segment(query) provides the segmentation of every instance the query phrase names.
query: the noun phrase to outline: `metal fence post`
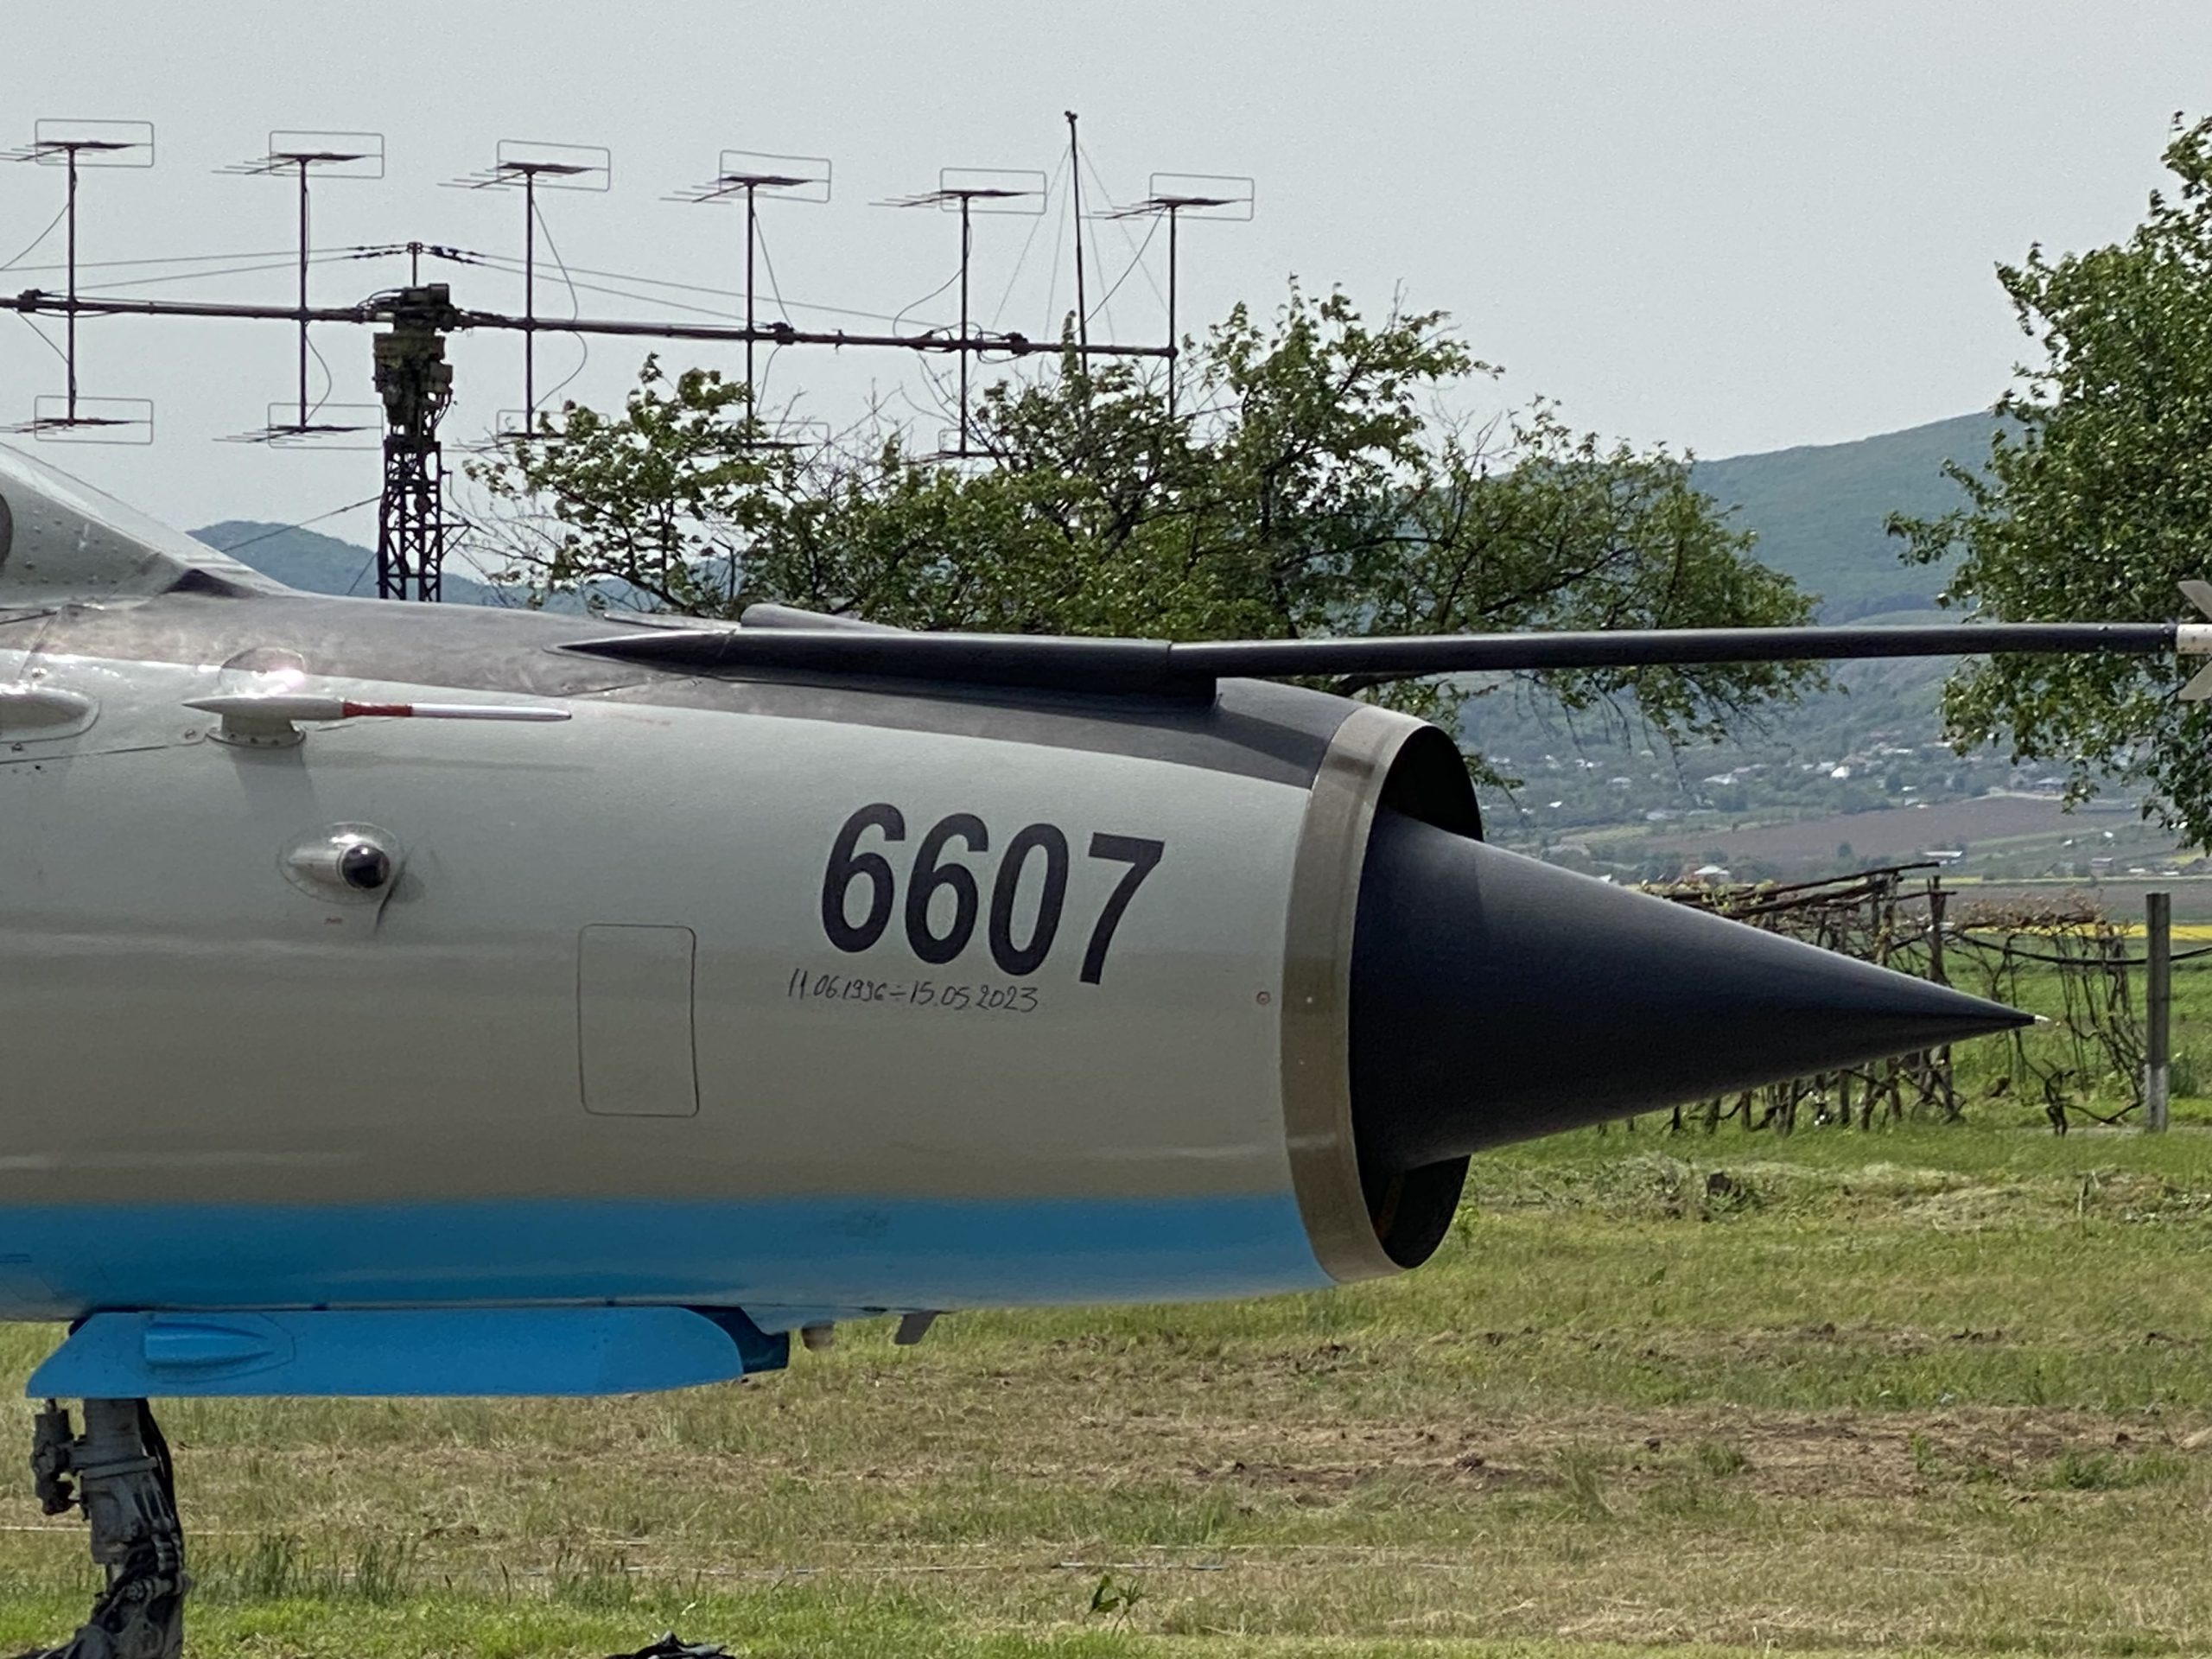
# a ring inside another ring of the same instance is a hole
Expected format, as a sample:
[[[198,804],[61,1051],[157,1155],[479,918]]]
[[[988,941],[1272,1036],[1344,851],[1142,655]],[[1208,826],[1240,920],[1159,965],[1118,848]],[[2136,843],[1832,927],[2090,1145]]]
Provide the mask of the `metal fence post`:
[[[2171,994],[2171,894],[2162,891],[2145,893],[2146,964],[2145,1071],[2145,1128],[2151,1133],[2167,1129],[2170,1081]]]

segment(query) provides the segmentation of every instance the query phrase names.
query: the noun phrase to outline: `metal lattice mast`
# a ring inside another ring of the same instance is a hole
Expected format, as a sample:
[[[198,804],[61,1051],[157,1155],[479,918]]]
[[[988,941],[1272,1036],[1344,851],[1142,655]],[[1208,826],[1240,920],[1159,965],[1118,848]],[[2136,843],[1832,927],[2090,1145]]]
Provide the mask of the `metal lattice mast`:
[[[461,321],[444,283],[400,289],[389,308],[391,327],[374,337],[374,381],[385,407],[384,466],[377,554],[378,594],[381,598],[433,601],[440,600],[446,535],[442,499],[443,473],[438,426],[453,397],[453,370],[445,355],[445,334]]]

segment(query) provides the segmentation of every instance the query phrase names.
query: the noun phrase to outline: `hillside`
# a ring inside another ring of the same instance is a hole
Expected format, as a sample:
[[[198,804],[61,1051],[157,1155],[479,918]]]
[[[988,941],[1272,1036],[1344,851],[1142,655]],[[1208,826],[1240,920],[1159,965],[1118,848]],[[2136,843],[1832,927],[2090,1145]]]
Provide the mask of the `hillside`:
[[[1942,568],[1906,566],[1898,560],[1899,542],[1884,533],[1885,518],[1893,511],[1915,515],[1937,514],[1962,505],[1961,493],[1942,472],[1946,460],[1976,464],[1986,458],[1996,420],[1987,413],[1976,413],[1846,443],[1802,447],[1696,463],[1693,474],[1697,486],[1737,512],[1742,524],[1757,531],[1759,558],[1823,597],[1822,620],[1835,621],[1931,605],[1943,582]]]
[[[1842,664],[1830,690],[1741,733],[1737,742],[1670,753],[1646,734],[1584,718],[1574,728],[1516,692],[1480,699],[1470,709],[1463,737],[1525,785],[1485,804],[1496,837],[1548,856],[1622,875],[1662,876],[1709,861],[1745,876],[1821,873],[1869,857],[1907,856],[1967,842],[1970,871],[2014,874],[2082,874],[2159,863],[2173,851],[2170,840],[2127,819],[2088,826],[2056,809],[2057,775],[2049,767],[2016,768],[2000,753],[1955,756],[1941,741],[1940,692],[1949,665],[1937,658]],[[1847,443],[1804,447],[1697,463],[1694,480],[1757,536],[1757,556],[1821,597],[1823,621],[1955,620],[1934,607],[1946,569],[1903,565],[1883,525],[1891,512],[1935,515],[1961,505],[1961,491],[1942,474],[1946,460],[1985,457],[1996,421],[1977,413]],[[2001,791],[2037,798],[2006,818],[2004,835],[1969,834],[1968,817],[1935,810]],[[1859,814],[1878,817],[1854,836],[1848,820]],[[2012,822],[2041,815],[2033,832]]]
[[[229,554],[264,574],[302,591],[338,596],[373,597],[376,591],[375,552],[371,549],[311,531],[252,521],[226,520],[191,531],[197,539]],[[492,586],[448,570],[443,581],[448,602],[477,605],[505,605],[519,602]]]

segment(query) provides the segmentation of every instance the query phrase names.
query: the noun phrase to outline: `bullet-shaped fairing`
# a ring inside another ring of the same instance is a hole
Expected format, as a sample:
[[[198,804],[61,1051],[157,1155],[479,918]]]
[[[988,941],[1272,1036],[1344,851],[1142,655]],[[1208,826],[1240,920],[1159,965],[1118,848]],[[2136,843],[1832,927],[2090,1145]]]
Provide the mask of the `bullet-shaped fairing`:
[[[2031,1015],[1677,904],[1569,873],[1385,810],[1376,814],[1361,880],[1351,978],[1351,1065],[1353,1110],[1362,1174],[1370,1182],[1497,1145],[2028,1024]]]

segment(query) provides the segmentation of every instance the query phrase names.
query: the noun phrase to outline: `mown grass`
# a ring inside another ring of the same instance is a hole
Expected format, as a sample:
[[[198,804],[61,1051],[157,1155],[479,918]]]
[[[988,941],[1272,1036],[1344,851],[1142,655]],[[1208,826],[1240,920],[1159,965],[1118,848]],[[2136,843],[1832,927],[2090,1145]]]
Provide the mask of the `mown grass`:
[[[864,1326],[781,1376],[665,1396],[593,1402],[178,1402],[166,1408],[200,1578],[193,1649],[204,1655],[606,1654],[670,1628],[764,1652],[1606,1655],[1643,1652],[2179,1653],[2212,1649],[2212,1586],[2189,1568],[2212,1541],[2212,1135],[2040,1134],[1971,1128],[1662,1136],[1646,1126],[1505,1150],[1478,1162],[1465,1211],[1434,1264],[1402,1280],[1325,1294],[1218,1306],[951,1316],[916,1350]],[[44,1521],[20,1487],[0,1504],[0,1650],[57,1637],[80,1616],[87,1579],[77,1528]],[[51,1334],[0,1334],[0,1366],[19,1378]],[[0,1431],[27,1442],[28,1410],[10,1404]]]

